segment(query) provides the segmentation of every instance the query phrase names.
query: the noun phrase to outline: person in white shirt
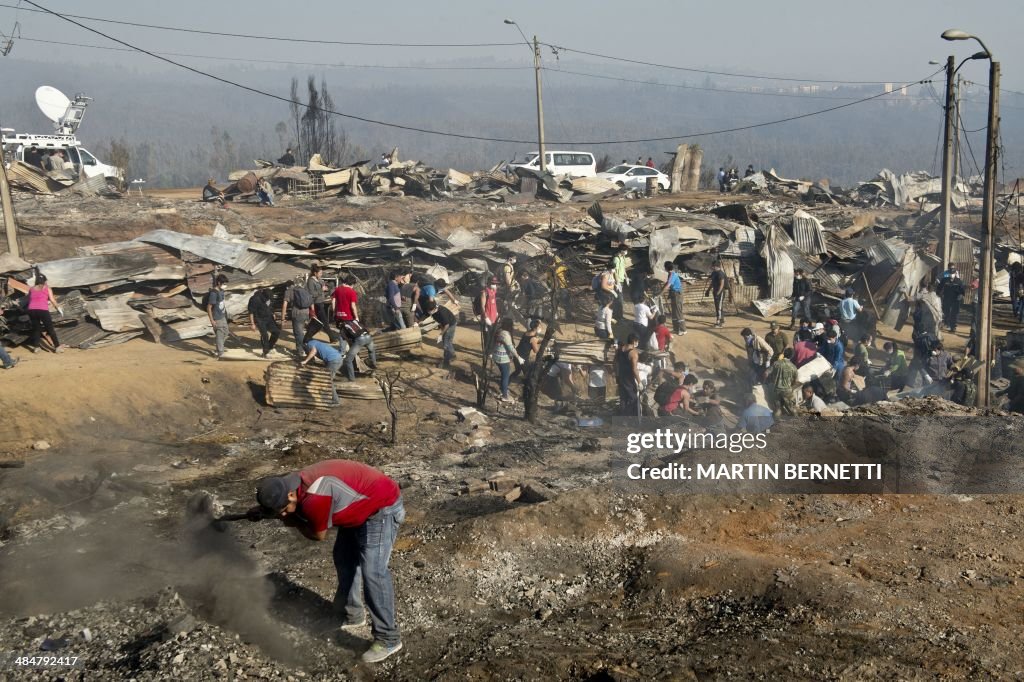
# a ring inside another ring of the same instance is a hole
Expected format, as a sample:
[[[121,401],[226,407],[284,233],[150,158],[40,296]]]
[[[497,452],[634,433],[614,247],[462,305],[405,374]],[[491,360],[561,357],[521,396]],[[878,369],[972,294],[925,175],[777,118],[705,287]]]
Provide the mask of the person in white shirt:
[[[802,387],[802,407],[811,412],[821,414],[822,410],[827,409],[826,403],[816,394],[814,386],[810,383],[805,383]]]
[[[595,320],[595,333],[601,339],[607,340],[612,337],[613,325],[613,299],[605,299],[598,308]]]
[[[643,300],[634,304],[634,323],[635,331],[640,339],[640,348],[646,348],[652,331],[650,323],[655,320],[657,314],[655,308],[649,305]]]

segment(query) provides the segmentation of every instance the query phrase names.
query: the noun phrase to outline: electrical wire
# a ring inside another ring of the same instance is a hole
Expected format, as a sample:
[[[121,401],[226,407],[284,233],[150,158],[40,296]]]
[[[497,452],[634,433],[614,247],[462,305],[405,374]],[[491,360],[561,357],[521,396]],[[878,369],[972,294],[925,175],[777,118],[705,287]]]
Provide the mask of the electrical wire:
[[[379,47],[454,48],[503,47],[519,45],[519,42],[510,43],[504,42],[478,43],[411,43],[389,42],[346,41],[310,39],[211,31],[207,30],[159,25],[72,14],[57,13],[34,3],[29,3],[38,9],[20,7],[24,11],[57,15],[62,18],[70,18],[135,27],[223,37],[311,44],[340,45]],[[18,6],[0,3],[0,8],[18,9]]]
[[[594,78],[607,81],[617,81],[623,83],[632,83],[638,85],[646,85],[655,87],[678,88],[685,90],[701,90],[707,92],[721,92],[726,94],[757,95],[765,97],[795,97],[799,99],[830,99],[844,101],[856,99],[856,97],[835,97],[827,95],[802,94],[798,92],[762,92],[755,90],[739,90],[727,88],[712,88],[695,85],[686,85],[679,83],[659,83],[631,78],[622,78],[614,76],[605,76],[564,69],[552,69],[548,67],[542,67],[543,70],[554,74],[568,74],[572,76],[581,76],[587,78]],[[926,97],[914,98],[926,101]]]
[[[799,120],[838,110],[884,97],[893,94],[893,91],[888,91],[836,106],[807,113],[759,123],[723,129],[668,136],[610,141],[573,141],[571,144],[586,145],[598,145],[625,144],[676,140],[686,138],[701,137],[748,130]],[[917,82],[902,84],[899,89],[929,82],[925,79]],[[557,142],[557,144],[570,144],[566,142]],[[932,73],[928,78],[936,74]]]
[[[971,160],[979,176],[983,174],[974,154],[973,149],[971,145],[969,136],[965,134],[963,138],[967,143],[967,148],[969,152]],[[962,118],[958,109],[957,115],[962,133],[964,128]]]
[[[547,43],[540,43],[558,51],[571,52],[598,58],[629,63],[639,65],[711,75],[767,80],[813,83],[858,84],[866,85],[871,84],[881,84],[893,81],[877,80],[845,80],[823,79],[809,79],[789,77],[770,76],[719,71],[663,64],[609,55]]]
[[[187,53],[167,52],[160,52],[159,55],[248,63],[260,63],[339,68],[381,69],[442,71],[533,70],[533,66],[419,66],[325,63],[281,60],[241,57],[227,57]],[[105,46],[57,41],[25,37],[20,39],[32,42],[109,51],[130,52],[136,52],[133,48]]]
[[[606,145],[664,141],[707,136],[754,129],[807,118],[845,108],[893,94],[903,88],[928,83],[930,78],[943,70],[939,69],[921,80],[904,84],[891,90],[833,107],[765,122],[717,130],[667,136],[626,140],[576,141],[553,141],[548,144],[569,145]],[[129,48],[198,75],[291,105],[296,104],[308,109],[308,105],[192,67],[114,37],[99,30],[85,25],[65,15],[46,8],[32,0],[23,0],[28,4],[78,27]],[[532,141],[503,138],[497,138],[436,130],[388,122],[333,110],[323,109],[324,113],[362,122],[415,132],[463,139],[518,144],[532,144]]]
[[[523,44],[519,42],[456,43],[416,43],[326,40],[228,32],[153,24],[66,13],[58,13],[33,3],[35,9],[22,6],[22,0],[16,5],[0,3],[0,7],[37,13],[58,15],[62,18],[69,18],[143,28],[232,38],[313,44],[379,47],[468,48],[489,47],[509,47]],[[755,79],[811,83],[855,84],[867,85],[894,82],[890,80],[863,80],[811,79],[736,73],[661,64],[597,53],[546,43],[540,43],[556,51],[572,52],[599,58],[655,67],[712,75]]]

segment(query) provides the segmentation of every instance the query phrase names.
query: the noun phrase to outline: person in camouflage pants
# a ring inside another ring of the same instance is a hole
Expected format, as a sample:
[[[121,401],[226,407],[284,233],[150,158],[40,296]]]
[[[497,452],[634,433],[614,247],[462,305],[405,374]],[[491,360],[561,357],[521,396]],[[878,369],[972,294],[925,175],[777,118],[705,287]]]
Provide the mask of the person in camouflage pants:
[[[793,349],[788,347],[783,350],[782,357],[771,368],[765,383],[769,388],[769,400],[772,405],[773,413],[777,418],[782,415],[796,416],[796,402],[793,389],[797,382],[798,370],[792,361]]]

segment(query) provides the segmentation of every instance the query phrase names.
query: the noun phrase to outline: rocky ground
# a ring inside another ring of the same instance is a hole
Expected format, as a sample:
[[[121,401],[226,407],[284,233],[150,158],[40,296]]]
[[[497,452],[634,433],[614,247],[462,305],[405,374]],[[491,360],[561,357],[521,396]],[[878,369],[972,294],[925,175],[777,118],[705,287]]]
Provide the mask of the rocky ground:
[[[475,395],[468,368],[478,341],[470,330],[461,331],[456,382],[434,369],[439,349],[428,343],[416,355],[381,363],[406,374],[397,445],[387,442],[386,414],[378,402],[351,403],[335,413],[267,409],[260,401],[262,362],[217,363],[206,358],[206,339],[182,350],[139,340],[107,349],[30,356],[0,379],[0,547],[0,655],[77,657],[78,668],[25,670],[4,661],[0,679],[534,680],[767,679],[1015,679],[1024,676],[1019,630],[1024,584],[1019,417],[952,410],[935,400],[840,417],[793,419],[773,429],[767,450],[743,461],[787,461],[800,453],[828,447],[880,458],[929,494],[840,495],[804,490],[777,493],[735,482],[704,487],[628,482],[624,467],[649,457],[625,452],[626,423],[586,429],[545,401],[538,425],[525,423],[519,403],[458,415]],[[408,514],[392,559],[405,649],[376,668],[358,662],[370,631],[340,632],[331,603],[336,582],[328,546],[309,542],[273,521],[232,523],[223,533],[187,517],[186,500],[205,490],[229,513],[249,507],[255,479],[332,457],[355,458],[381,468],[401,484]],[[676,351],[703,374],[740,356],[738,330],[764,321],[741,315],[717,331],[698,313]],[[422,202],[380,208],[408,218],[457,212],[484,221],[489,210]],[[701,461],[708,453],[682,452],[673,461]],[[56,240],[39,236],[38,248],[56,249]]]

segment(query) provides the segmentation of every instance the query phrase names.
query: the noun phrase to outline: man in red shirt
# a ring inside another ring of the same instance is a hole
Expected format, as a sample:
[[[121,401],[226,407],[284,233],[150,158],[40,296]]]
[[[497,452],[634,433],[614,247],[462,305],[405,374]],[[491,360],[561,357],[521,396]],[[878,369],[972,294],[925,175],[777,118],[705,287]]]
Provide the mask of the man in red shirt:
[[[350,275],[330,293],[333,300],[334,316],[335,322],[339,324],[344,321],[357,320],[359,319],[357,304],[358,300],[358,295],[353,285],[357,282],[354,276]]]
[[[334,601],[336,610],[346,609],[345,629],[363,626],[366,621],[362,596],[371,614],[373,644],[362,657],[365,662],[379,662],[400,650],[402,645],[396,621],[394,588],[388,564],[397,532],[406,516],[398,484],[378,470],[359,462],[348,460],[326,460],[291,474],[266,478],[259,482],[256,493],[259,510],[264,516],[281,518],[285,525],[293,527],[310,540],[323,541],[331,528],[338,528],[333,554],[339,582]]]

